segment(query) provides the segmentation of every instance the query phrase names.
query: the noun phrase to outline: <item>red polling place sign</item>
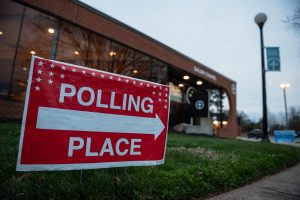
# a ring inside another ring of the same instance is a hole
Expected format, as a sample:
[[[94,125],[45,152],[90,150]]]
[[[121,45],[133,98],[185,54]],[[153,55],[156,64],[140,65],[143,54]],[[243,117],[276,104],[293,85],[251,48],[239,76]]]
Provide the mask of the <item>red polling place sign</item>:
[[[67,170],[131,166],[145,166],[162,164],[164,160],[168,123],[168,118],[170,98],[168,86],[110,73],[33,56],[29,76],[22,125],[17,166],[17,171]]]

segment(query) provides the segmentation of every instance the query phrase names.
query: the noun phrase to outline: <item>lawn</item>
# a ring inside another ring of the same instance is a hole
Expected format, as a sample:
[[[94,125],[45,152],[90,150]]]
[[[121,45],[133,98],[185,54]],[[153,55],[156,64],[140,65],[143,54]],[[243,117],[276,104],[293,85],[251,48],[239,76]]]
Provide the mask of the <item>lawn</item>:
[[[201,136],[186,135],[169,132],[166,157],[164,165],[151,167],[135,167],[87,170],[83,171],[82,178],[79,171],[41,172],[24,173],[15,171],[20,130],[20,125],[13,123],[0,123],[0,199],[122,199],[179,199],[204,198],[208,196],[230,190],[252,182],[268,175],[273,174],[300,162],[300,149],[291,146],[247,142],[230,139],[224,139]]]

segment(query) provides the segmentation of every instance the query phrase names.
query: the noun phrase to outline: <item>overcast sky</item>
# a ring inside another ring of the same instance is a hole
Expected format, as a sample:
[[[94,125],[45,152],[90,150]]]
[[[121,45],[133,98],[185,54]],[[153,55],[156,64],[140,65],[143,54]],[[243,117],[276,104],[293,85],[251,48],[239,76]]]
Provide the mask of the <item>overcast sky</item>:
[[[283,22],[287,16],[292,15],[296,6],[300,5],[300,0],[176,0],[81,0],[85,3],[167,45],[236,81],[237,85],[237,107],[239,111],[244,111],[253,119],[258,119],[262,114],[261,64],[259,36],[259,30],[254,21],[255,15],[260,12],[265,12],[268,18],[264,28],[264,38],[265,46],[279,46],[282,72],[267,72],[266,76],[267,86],[267,98],[268,110],[274,113],[284,112],[283,90],[278,87],[281,82],[288,82],[291,86],[287,91],[287,100],[288,106],[300,106],[300,37]]]

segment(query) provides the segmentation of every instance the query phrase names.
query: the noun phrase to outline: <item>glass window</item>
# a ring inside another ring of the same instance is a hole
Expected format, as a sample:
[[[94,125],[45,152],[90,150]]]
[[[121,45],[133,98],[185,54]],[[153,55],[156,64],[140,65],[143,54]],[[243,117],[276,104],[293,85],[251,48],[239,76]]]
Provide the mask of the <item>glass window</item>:
[[[135,54],[135,60],[134,67],[132,71],[132,76],[142,79],[146,80],[150,80],[151,74],[151,70],[152,58],[144,54],[138,52],[136,53]]]
[[[230,110],[229,101],[228,95],[226,91],[221,88],[219,89],[210,90],[210,106],[209,111],[210,109],[210,115],[212,116],[213,120],[224,121],[226,121],[228,118]]]
[[[32,54],[46,58],[50,58],[51,54],[51,46],[54,41],[55,37],[57,23],[56,19],[35,10],[26,7],[25,11],[25,15],[20,37],[18,51],[15,63],[15,68],[13,76],[12,95],[13,99],[24,101],[26,89],[30,63]]]
[[[110,40],[92,33],[91,32],[90,39],[90,44],[88,54],[87,66],[88,66],[92,68],[98,69],[106,71],[109,71],[109,64],[110,54],[109,56],[110,48]]]
[[[152,64],[151,77],[151,81],[152,81],[163,84],[167,84],[168,82],[168,65],[158,60],[154,59],[153,60]]]
[[[123,74],[123,75],[132,76],[132,71],[134,67],[134,65],[135,51],[127,47],[115,42],[111,42],[109,56],[110,57],[108,66],[110,67],[110,71],[114,73]]]
[[[24,10],[24,6],[11,1],[2,1],[0,8],[0,72],[1,70],[0,77],[0,96],[7,96],[9,92],[10,83],[11,75],[12,77],[13,63],[14,57],[16,52],[18,36],[20,28],[22,15]]]
[[[87,65],[88,56],[89,42],[89,32],[83,29],[64,22],[62,22],[60,28],[60,32],[57,52],[56,55],[56,59],[62,61],[70,63],[84,66]]]

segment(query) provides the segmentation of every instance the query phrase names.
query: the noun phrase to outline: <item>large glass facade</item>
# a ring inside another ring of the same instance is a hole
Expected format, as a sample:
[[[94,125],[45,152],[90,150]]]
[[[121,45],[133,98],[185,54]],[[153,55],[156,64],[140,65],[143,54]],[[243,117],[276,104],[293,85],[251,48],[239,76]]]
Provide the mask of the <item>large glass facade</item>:
[[[51,49],[53,41],[55,35],[55,29],[57,21],[56,19],[35,10],[29,8],[25,8],[25,15],[24,15],[22,28],[20,36],[13,74],[12,75],[13,79],[11,87],[11,97],[16,100],[24,101],[25,97],[28,76],[29,74],[29,68],[32,54],[46,58],[51,58]],[[49,30],[54,30],[53,32]]]
[[[108,71],[115,73],[121,74],[129,76],[131,75],[131,69],[133,68],[134,64],[136,61],[135,56],[136,52],[132,49],[129,48],[125,46],[115,42],[111,42],[110,44],[108,68],[109,68]]]
[[[72,25],[65,22],[62,22],[60,26],[60,31],[58,43],[58,46],[56,54],[56,59],[61,61],[70,63],[78,65],[84,65],[88,64],[86,62],[88,58],[89,40],[89,32],[81,28]]]
[[[87,66],[93,68],[160,83],[167,84],[168,80],[168,65],[154,58],[120,43],[116,42],[97,34],[59,19],[50,16],[36,10],[32,9],[11,1],[5,1],[1,7],[1,28],[0,30],[1,44],[0,48],[1,52],[0,62],[1,66],[0,81],[0,94],[3,96],[9,96],[15,100],[24,101],[31,57],[33,55],[39,56],[79,65]]]
[[[105,71],[109,71],[109,62],[108,62],[110,58],[110,40],[100,36],[93,33],[91,33],[90,36],[90,42],[89,49],[88,53],[87,66],[97,69],[103,70]]]
[[[227,121],[229,116],[230,107],[229,102],[229,98],[227,93],[221,88],[217,89],[210,90],[210,109],[209,107],[210,115],[214,121]]]
[[[11,1],[1,1],[0,12],[0,58],[0,96],[8,96],[9,92],[12,73],[14,66],[14,59],[16,52],[18,40],[22,22],[22,16],[24,12],[25,7],[21,5]]]
[[[134,67],[132,71],[134,77],[146,80],[150,80],[151,75],[152,63],[152,58],[141,53],[136,53],[135,56],[135,60]]]
[[[158,60],[154,59],[153,58],[152,66],[151,77],[151,81],[154,81],[159,83],[166,84],[168,83],[168,65]]]

